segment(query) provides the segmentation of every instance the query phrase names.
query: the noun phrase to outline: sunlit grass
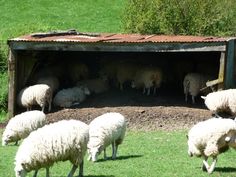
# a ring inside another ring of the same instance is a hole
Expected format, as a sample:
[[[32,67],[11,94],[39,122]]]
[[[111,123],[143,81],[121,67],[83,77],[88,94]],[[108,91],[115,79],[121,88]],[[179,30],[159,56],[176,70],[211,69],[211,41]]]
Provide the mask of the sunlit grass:
[[[187,150],[186,131],[166,132],[134,132],[132,131],[127,133],[124,143],[119,148],[117,160],[109,160],[105,161],[102,159],[103,155],[99,155],[99,161],[95,163],[86,160],[87,154],[85,158],[84,171],[84,176],[95,176],[104,177],[108,176],[121,177],[141,177],[146,176],[151,177],[155,177],[159,176],[164,177],[174,177],[172,176],[180,177],[189,176],[200,177],[209,176],[207,173],[202,171],[201,168],[202,163],[201,159],[193,157],[193,158],[188,157]],[[235,160],[236,152],[233,150],[220,155],[215,171],[211,176],[222,176],[224,177],[235,176],[236,170]],[[12,145],[7,147],[0,147],[0,153],[3,158],[0,159],[1,176],[14,177],[14,157],[17,150],[17,146]],[[63,177],[67,175],[71,167],[70,162],[61,162],[54,164],[50,171],[52,177]],[[39,173],[39,177],[45,177],[45,170],[41,169]],[[111,150],[109,147],[108,154],[109,156],[111,154]],[[32,176],[32,172],[27,175]],[[78,175],[78,169],[75,174]]]

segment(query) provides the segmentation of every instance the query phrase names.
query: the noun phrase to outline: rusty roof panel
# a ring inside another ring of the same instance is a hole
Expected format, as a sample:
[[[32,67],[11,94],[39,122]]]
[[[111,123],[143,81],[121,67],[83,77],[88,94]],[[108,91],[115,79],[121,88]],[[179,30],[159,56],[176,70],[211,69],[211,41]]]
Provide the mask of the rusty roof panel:
[[[107,33],[103,33],[98,36],[78,35],[59,35],[40,37],[35,37],[31,35],[27,35],[11,39],[8,41],[12,41],[39,42],[69,42],[90,43],[98,42],[119,43],[195,43],[197,42],[204,43],[225,42],[233,38],[227,37],[229,38],[217,37],[211,37],[195,36],[191,36],[169,35],[154,35],[156,34],[151,35],[131,34],[117,34]]]

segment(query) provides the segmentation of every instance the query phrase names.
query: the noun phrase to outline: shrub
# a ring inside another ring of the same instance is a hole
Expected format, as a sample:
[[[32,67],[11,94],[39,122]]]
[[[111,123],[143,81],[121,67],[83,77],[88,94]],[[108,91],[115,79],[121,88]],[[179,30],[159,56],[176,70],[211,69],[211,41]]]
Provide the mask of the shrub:
[[[236,21],[234,20],[236,16],[236,3],[232,0],[210,0],[206,1],[198,0],[135,0],[129,0],[125,9],[123,16],[124,17],[122,22],[124,31],[130,33],[128,32],[137,33],[170,34],[193,35],[207,35],[224,36],[235,35],[236,27]]]
[[[7,72],[3,72],[2,74],[0,71],[0,86],[1,84],[0,91],[0,112],[6,112],[7,110],[7,105],[8,89],[8,81]]]

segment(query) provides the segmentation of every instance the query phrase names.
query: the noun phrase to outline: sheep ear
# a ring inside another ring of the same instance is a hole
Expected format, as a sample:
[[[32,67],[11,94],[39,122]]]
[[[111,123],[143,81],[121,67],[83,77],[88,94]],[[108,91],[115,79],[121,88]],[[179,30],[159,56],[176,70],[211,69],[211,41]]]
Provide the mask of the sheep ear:
[[[201,96],[201,98],[205,100],[206,98],[206,96]]]
[[[225,141],[228,143],[229,142],[231,138],[227,136],[226,138],[225,136]]]

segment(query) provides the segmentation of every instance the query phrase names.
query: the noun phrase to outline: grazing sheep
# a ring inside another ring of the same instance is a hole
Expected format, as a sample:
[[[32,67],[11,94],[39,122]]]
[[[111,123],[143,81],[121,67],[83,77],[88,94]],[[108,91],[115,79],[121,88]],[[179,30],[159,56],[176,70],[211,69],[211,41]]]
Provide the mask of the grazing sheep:
[[[236,123],[234,120],[230,119],[214,118],[212,118],[205,121],[200,122],[192,127],[188,134],[188,152],[189,156],[193,156],[194,155],[198,157],[203,157],[203,165],[202,170],[207,170],[208,173],[212,173],[215,167],[217,160],[217,156],[221,153],[225,152],[230,148],[228,147],[236,148]],[[214,159],[210,167],[207,162],[208,157],[212,157]]]
[[[89,155],[88,160],[92,160],[94,162],[96,161],[99,154],[104,150],[104,159],[106,159],[106,147],[112,144],[112,159],[115,159],[117,153],[118,145],[121,144],[124,138],[126,130],[126,122],[124,116],[119,113],[106,113],[94,119],[89,125],[89,136],[88,151]]]
[[[88,125],[80,121],[76,120],[63,120],[58,122],[47,125],[33,132],[23,141],[18,150],[16,154],[15,161],[15,171],[16,177],[25,177],[27,172],[35,170],[35,177],[37,176],[37,173],[40,168],[46,168],[46,176],[49,177],[49,167],[53,165],[56,162],[61,161],[65,161],[69,160],[73,165],[73,166],[68,176],[72,177],[78,166],[80,167],[79,176],[83,176],[83,160],[86,153],[87,148],[87,144],[89,136],[89,130]]]
[[[24,139],[25,138],[33,131],[45,125],[46,123],[46,116],[42,111],[34,110],[35,111],[30,111],[19,114],[10,119],[3,133],[2,138],[2,145],[4,146],[8,144],[10,142],[16,142],[16,146],[20,139]]]
[[[217,114],[217,113],[222,112],[229,113],[233,115],[236,115],[236,89],[229,89],[227,90],[223,90],[215,92],[209,93],[206,97],[202,96],[202,98],[205,100],[205,104],[209,110],[210,110]]]
[[[185,97],[185,102],[187,102],[188,96],[189,93],[192,97],[192,102],[194,105],[195,101],[195,97],[199,94],[201,89],[204,87],[206,87],[206,82],[212,78],[209,76],[204,75],[197,73],[188,73],[184,78],[183,85]]]
[[[109,86],[106,78],[97,78],[95,79],[84,80],[77,82],[76,86],[77,84],[78,88],[80,86],[84,86],[88,88],[91,93],[93,93],[97,94],[102,93],[108,90],[109,88]]]
[[[44,84],[35,84],[37,85],[30,86],[23,89],[22,89],[18,95],[17,102],[19,106],[26,107],[28,112],[30,110],[31,110],[33,105],[39,105],[42,109],[43,113],[46,105],[47,103],[49,107],[48,109],[49,113],[51,111],[52,93],[52,91],[50,87],[48,85]]]
[[[52,93],[56,93],[54,92],[57,91],[59,87],[59,81],[57,77],[52,76],[48,76],[46,77],[42,77],[37,80],[37,84],[45,84],[49,86],[51,88],[52,92]]]
[[[162,80],[162,72],[160,68],[154,67],[145,67],[139,70],[141,71],[137,72],[132,83],[132,88],[143,88],[143,94],[145,94],[147,88],[147,95],[150,95],[150,91],[153,86],[153,95],[157,94],[156,93],[156,90],[160,87]]]
[[[53,100],[53,104],[56,106],[67,108],[72,106],[76,104],[80,104],[81,102],[85,100],[87,95],[90,95],[90,92],[87,87],[81,86],[80,87],[76,87],[64,89],[60,90],[55,96]]]

